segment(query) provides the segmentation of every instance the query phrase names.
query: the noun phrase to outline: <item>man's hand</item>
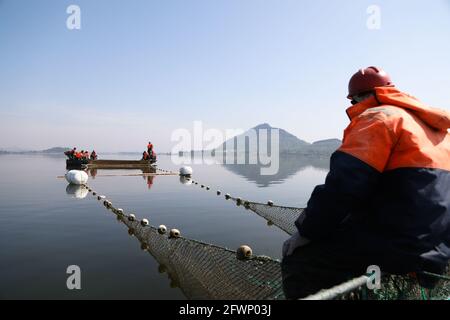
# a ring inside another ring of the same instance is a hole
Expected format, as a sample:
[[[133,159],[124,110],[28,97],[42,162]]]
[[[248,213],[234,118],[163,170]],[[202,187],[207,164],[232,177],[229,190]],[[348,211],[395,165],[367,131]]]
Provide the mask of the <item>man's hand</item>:
[[[284,242],[282,251],[283,257],[284,257],[288,256],[292,254],[296,248],[303,246],[309,243],[310,241],[309,239],[302,237],[298,231],[292,235],[291,238],[288,239]]]

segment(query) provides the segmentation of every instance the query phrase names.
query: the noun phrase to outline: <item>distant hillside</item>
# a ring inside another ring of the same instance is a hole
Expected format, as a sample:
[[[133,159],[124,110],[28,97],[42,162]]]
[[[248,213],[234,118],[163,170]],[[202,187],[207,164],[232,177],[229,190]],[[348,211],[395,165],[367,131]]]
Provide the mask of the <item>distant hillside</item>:
[[[69,150],[72,148],[64,147],[52,147],[54,148],[46,149],[41,151],[37,151],[37,152],[42,153],[53,153],[51,154],[58,153],[64,153],[64,152]]]
[[[66,151],[71,149],[72,148],[64,147],[55,147],[51,148],[43,150],[30,150],[12,151],[0,150],[0,154],[62,154]]]
[[[321,145],[335,146],[335,145],[339,146],[341,144],[341,140],[337,139],[328,139],[324,140],[320,140],[315,142],[313,142],[313,145]]]
[[[235,152],[239,153],[242,152],[248,152],[249,148],[249,142],[245,141],[246,137],[256,134],[258,144],[268,144],[271,148],[270,134],[271,136],[271,130],[275,129],[279,129],[279,150],[281,154],[330,154],[340,146],[341,142],[339,139],[330,139],[317,141],[312,144],[300,139],[294,135],[281,128],[275,128],[266,123],[256,126],[237,136],[224,142],[216,151]],[[266,130],[266,134],[259,132],[263,129]],[[260,138],[266,140],[260,142]],[[227,146],[232,147],[231,151]]]

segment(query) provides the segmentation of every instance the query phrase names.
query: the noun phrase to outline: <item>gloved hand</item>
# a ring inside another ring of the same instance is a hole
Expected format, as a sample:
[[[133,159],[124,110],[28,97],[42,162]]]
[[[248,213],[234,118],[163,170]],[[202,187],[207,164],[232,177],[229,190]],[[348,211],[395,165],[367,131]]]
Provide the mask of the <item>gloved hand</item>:
[[[301,236],[299,232],[298,231],[295,233],[288,239],[283,243],[282,253],[284,257],[288,256],[292,254],[296,248],[303,246],[309,243],[311,241],[310,240],[306,238]]]

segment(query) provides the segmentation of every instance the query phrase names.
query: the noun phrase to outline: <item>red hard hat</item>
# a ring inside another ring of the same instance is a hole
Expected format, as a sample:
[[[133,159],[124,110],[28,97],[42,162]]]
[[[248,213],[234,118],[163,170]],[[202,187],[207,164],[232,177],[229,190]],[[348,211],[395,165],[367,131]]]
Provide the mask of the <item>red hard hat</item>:
[[[349,82],[348,89],[348,94],[347,98],[351,99],[352,96],[372,90],[376,87],[383,86],[394,86],[388,74],[383,70],[373,66],[363,69],[361,69],[352,76]]]

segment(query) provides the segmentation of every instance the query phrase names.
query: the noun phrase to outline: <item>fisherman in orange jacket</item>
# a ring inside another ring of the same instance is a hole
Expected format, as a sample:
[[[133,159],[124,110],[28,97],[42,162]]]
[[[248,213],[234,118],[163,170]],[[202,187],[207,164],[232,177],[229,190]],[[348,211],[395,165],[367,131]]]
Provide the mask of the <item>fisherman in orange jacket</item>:
[[[150,142],[148,142],[147,148],[147,152],[150,156],[152,154],[153,146],[154,145]]]
[[[331,157],[330,168],[324,185],[320,185],[315,188],[305,210],[296,222],[297,232],[284,243],[282,267],[283,287],[287,298],[300,298],[341,283],[355,276],[365,274],[368,266],[377,264],[382,272],[397,274],[416,273],[422,286],[432,287],[434,281],[422,272],[442,273],[447,268],[450,256],[450,133],[450,116],[448,112],[430,107],[417,99],[397,89],[384,71],[374,66],[356,72],[350,80],[348,97],[353,105],[346,110],[351,122],[345,130],[342,145]]]

